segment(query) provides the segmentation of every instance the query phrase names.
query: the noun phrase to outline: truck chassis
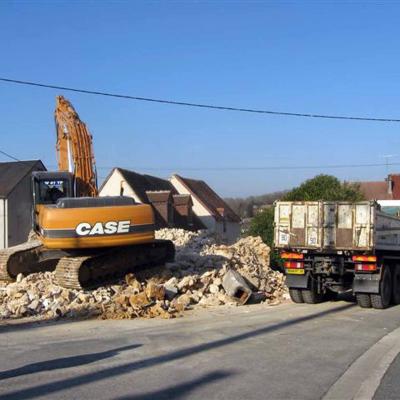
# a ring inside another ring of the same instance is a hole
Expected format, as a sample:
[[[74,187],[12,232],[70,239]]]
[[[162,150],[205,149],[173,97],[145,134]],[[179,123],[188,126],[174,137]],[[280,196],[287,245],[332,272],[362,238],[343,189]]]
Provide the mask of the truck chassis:
[[[379,309],[387,308],[391,304],[400,305],[400,254],[377,253],[373,254],[350,254],[303,252],[296,252],[292,251],[280,253],[284,261],[285,275],[291,298],[294,302],[315,304],[330,299],[335,298],[337,294],[352,291],[356,297],[358,305],[364,308],[372,307]]]

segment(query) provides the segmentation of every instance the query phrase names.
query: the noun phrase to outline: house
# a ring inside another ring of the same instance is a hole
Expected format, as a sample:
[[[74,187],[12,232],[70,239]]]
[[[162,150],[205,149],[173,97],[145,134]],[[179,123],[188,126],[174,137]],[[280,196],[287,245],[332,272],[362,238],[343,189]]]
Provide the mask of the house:
[[[190,230],[208,229],[213,232],[222,240],[229,242],[235,241],[240,235],[240,219],[222,198],[217,195],[204,181],[185,178],[175,174],[168,180],[145,174],[141,174],[121,168],[114,168],[103,183],[99,191],[99,196],[107,196],[124,195],[132,197],[136,202],[141,203],[151,204],[155,212],[157,228],[174,227]]]
[[[371,181],[357,182],[366,200],[400,200],[400,174],[391,174],[383,181]]]
[[[0,163],[0,249],[2,249],[19,244],[27,240],[30,231],[32,226],[32,213],[33,201],[31,185],[31,173],[34,171],[45,171],[46,169],[40,160],[34,160],[32,161],[4,162]]]
[[[241,219],[216,192],[211,189],[204,181],[185,178],[175,174],[169,179],[172,185],[180,195],[190,195],[193,203],[193,212],[206,227],[224,241],[231,243],[237,240],[240,235],[241,229],[240,225]]]
[[[138,203],[152,204],[155,215],[157,228],[172,227],[177,227],[190,230],[205,229],[204,225],[193,215],[192,206],[192,201],[189,195],[180,195],[169,181],[151,175],[141,174],[121,168],[114,168],[103,183],[99,191],[99,196],[110,196],[123,195],[131,197]]]

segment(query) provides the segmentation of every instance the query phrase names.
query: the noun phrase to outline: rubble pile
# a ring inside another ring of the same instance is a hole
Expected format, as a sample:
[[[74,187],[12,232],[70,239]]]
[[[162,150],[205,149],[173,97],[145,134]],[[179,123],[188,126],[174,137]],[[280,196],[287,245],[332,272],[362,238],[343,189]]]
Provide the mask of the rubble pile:
[[[62,288],[55,283],[54,273],[49,272],[37,273],[24,277],[22,274],[18,275],[16,282],[0,285],[0,318],[18,318],[37,315],[48,317],[66,316],[73,317],[98,314],[96,305],[102,302],[107,302],[110,298],[110,288],[100,288],[91,292],[87,292]]]
[[[216,240],[205,231],[193,232],[176,229],[164,229],[156,232],[157,238],[172,240],[176,247],[175,261],[164,266],[140,270],[127,275],[119,282],[90,291],[67,289],[56,285],[53,273],[49,272],[33,274],[26,277],[19,275],[16,282],[7,284],[0,284],[0,319],[39,316],[45,318],[68,317],[72,318],[97,316],[106,319],[111,319],[145,317],[150,318],[155,317],[170,318],[179,315],[185,310],[190,308],[215,306],[224,304],[233,305],[242,304],[248,301],[264,301],[275,305],[288,295],[283,274],[269,269],[269,247],[258,237],[246,237],[230,246],[217,244]],[[240,283],[237,296],[231,286],[238,278]]]

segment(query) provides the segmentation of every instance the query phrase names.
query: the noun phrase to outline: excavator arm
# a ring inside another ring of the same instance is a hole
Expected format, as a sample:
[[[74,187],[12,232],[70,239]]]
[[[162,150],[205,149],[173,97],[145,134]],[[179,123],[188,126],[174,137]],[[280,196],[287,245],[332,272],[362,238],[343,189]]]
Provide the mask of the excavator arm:
[[[58,169],[61,171],[67,171],[75,174],[76,184],[76,197],[88,196],[93,197],[98,196],[96,165],[93,151],[92,136],[89,132],[85,123],[81,121],[77,113],[70,102],[62,96],[57,96],[56,100],[55,119],[57,135],[57,141],[56,146],[58,162]]]

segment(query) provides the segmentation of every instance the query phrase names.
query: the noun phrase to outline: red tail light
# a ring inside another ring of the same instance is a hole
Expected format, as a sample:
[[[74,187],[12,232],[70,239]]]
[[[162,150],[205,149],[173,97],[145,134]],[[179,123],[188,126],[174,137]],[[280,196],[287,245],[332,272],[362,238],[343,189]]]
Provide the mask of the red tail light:
[[[377,257],[375,256],[357,255],[356,255],[352,257],[352,260],[355,262],[375,262],[377,261]]]
[[[359,264],[355,264],[355,271],[362,272],[373,272],[377,270],[377,264],[371,264],[373,263],[367,264],[357,263]]]
[[[284,267],[287,269],[300,269],[304,268],[304,263],[302,262],[291,261],[287,261],[285,262],[284,263]]]
[[[281,254],[281,258],[284,259],[302,259],[304,258],[304,254],[300,253],[294,253],[284,252],[282,253]]]

